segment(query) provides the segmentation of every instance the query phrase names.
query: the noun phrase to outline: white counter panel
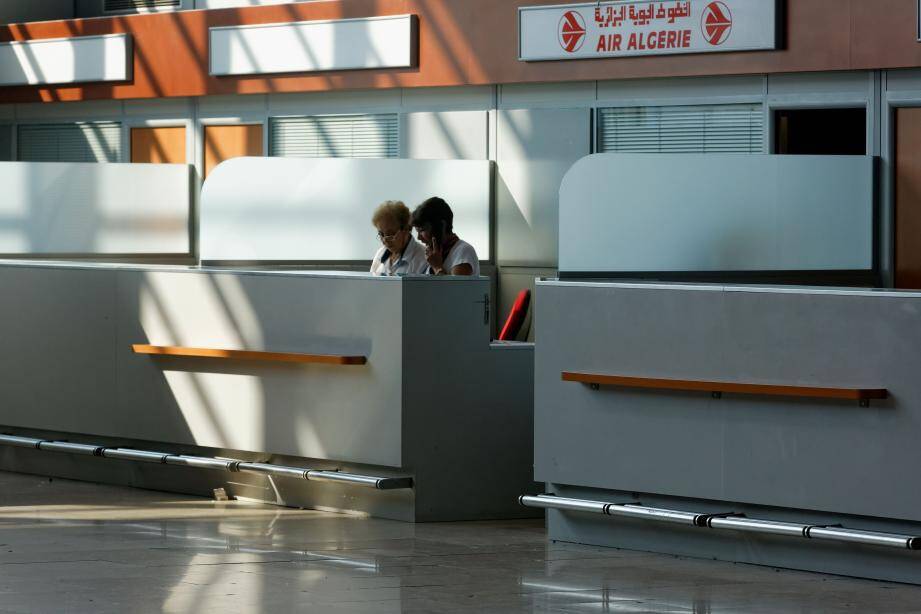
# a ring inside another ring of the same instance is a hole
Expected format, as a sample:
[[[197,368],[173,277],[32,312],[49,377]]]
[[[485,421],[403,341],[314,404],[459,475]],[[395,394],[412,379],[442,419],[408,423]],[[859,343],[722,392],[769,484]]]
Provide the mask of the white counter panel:
[[[219,165],[209,176],[203,188],[201,202],[201,259],[207,261],[370,261],[379,244],[371,219],[374,209],[384,200],[402,200],[411,209],[431,196],[440,196],[448,202],[455,215],[454,227],[459,236],[474,246],[481,260],[489,260],[489,229],[491,186],[491,163],[487,161],[376,159],[342,159],[258,158],[234,158]]]
[[[0,254],[72,254],[76,255],[117,254],[190,254],[190,166],[175,164],[44,163],[21,162],[2,162],[0,166],[0,182],[5,188],[0,203]]]
[[[875,160],[868,156],[792,156],[735,154],[597,154],[582,159],[567,173],[560,190],[560,233],[559,270],[566,272],[669,272],[869,270],[873,267],[875,186]]]

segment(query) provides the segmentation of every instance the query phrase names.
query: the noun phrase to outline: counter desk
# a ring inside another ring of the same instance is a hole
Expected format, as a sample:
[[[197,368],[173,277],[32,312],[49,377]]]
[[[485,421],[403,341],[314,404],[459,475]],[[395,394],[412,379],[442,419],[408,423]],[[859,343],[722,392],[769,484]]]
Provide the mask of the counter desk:
[[[517,494],[532,489],[533,351],[531,344],[490,344],[487,278],[385,278],[339,272],[278,271],[22,262],[0,263],[0,286],[6,289],[0,310],[4,342],[0,354],[4,401],[0,406],[0,469],[205,494],[222,487],[231,495],[297,506],[353,511],[410,521],[535,516],[517,505]]]
[[[844,289],[542,280],[536,292],[538,330],[535,363],[535,478],[546,484],[547,496],[523,498],[524,504],[547,509],[550,539],[921,583],[921,457],[921,293]]]

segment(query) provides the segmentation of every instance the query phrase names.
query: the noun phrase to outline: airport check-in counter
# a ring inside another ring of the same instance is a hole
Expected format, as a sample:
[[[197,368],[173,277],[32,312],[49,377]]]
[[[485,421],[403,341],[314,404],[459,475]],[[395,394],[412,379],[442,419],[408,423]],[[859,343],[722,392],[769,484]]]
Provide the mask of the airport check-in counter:
[[[375,277],[365,274],[295,270],[291,265],[364,268],[379,246],[370,218],[377,202],[398,198],[411,206],[436,193],[452,203],[457,229],[485,261],[490,260],[490,218],[493,169],[489,161],[237,158],[215,167],[202,188],[198,207],[193,207],[194,178],[188,165],[0,163],[0,176],[10,188],[0,208],[8,223],[0,237],[0,254],[61,260],[0,262],[0,287],[7,289],[0,304],[0,376],[5,398],[0,405],[0,469],[210,495],[221,487],[229,495],[295,506],[353,511],[410,521],[521,517],[539,514],[516,505],[521,489],[532,490],[533,344],[490,343],[490,284],[487,278]],[[206,267],[68,263],[73,256],[86,260],[165,259],[204,263]]]
[[[204,493],[223,487],[229,494],[299,506],[358,511],[410,521],[512,517],[534,514],[515,505],[520,489],[532,489],[532,441],[533,347],[527,344],[490,344],[487,278],[385,278],[351,274],[8,262],[0,265],[0,287],[15,288],[0,305],[4,342],[0,357],[4,394],[0,415],[3,434],[53,442],[67,441],[97,447],[96,454],[47,454],[68,450],[48,443],[36,450],[5,445],[0,451],[2,469]],[[243,460],[243,464],[197,469],[171,466],[167,455]],[[109,448],[157,452],[152,463],[124,461]],[[254,463],[295,469],[277,473]],[[336,482],[334,472],[358,478]]]
[[[805,263],[812,270],[855,273],[872,268],[872,201],[863,200],[872,162],[820,159],[815,175],[821,186],[822,165],[851,196],[777,204],[770,180],[751,179],[761,196],[753,196],[757,214],[776,221],[757,232],[744,220],[745,201],[733,200],[740,211],[707,219],[707,207],[721,207],[719,195],[707,193],[707,161],[693,156],[672,160],[629,156],[590,161],[582,167],[593,175],[607,162],[635,179],[656,163],[681,177],[685,168],[690,192],[702,194],[695,233],[681,232],[657,217],[678,201],[627,190],[627,203],[609,199],[609,208],[630,207],[619,219],[630,218],[646,231],[631,241],[628,228],[606,227],[614,239],[607,253],[590,227],[577,245],[561,240],[561,268],[579,274],[538,281],[536,292],[535,421],[535,478],[545,484],[544,495],[522,497],[524,505],[547,510],[550,539],[910,582],[921,583],[921,446],[921,379],[921,293],[816,287],[682,283],[604,279],[621,264],[653,263],[647,270],[674,271],[673,264],[687,261],[698,274],[730,270],[733,261],[757,271],[790,269],[789,263]],[[561,228],[577,237],[574,210],[598,225],[593,196],[571,189],[579,175],[578,164],[561,190]],[[783,159],[752,160],[740,155],[729,162],[744,178],[748,165],[769,177],[786,163]],[[794,220],[803,248],[788,239],[784,219]],[[822,223],[824,202],[839,214],[833,223]],[[798,223],[785,210],[800,205],[806,210]],[[595,244],[595,257],[577,250]],[[687,228],[689,215],[674,215]]]

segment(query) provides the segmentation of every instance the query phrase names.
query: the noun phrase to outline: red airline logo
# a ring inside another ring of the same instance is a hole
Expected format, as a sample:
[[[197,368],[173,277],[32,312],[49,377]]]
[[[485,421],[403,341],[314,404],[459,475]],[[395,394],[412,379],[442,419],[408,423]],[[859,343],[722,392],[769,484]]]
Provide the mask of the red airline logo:
[[[704,37],[711,45],[718,46],[725,42],[729,37],[732,27],[732,16],[730,10],[723,2],[716,1],[709,4],[705,9],[702,18],[701,26]]]
[[[586,35],[586,29],[585,22],[581,14],[572,10],[565,13],[561,19],[559,29],[559,41],[563,49],[569,53],[573,53],[581,49],[585,41]]]

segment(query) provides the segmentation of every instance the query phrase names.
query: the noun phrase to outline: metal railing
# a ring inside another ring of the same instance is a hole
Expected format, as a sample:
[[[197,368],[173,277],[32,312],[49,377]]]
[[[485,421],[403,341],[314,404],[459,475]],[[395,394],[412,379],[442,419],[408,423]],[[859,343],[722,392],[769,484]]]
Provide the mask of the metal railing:
[[[412,477],[383,477],[363,475],[327,470],[320,470],[230,459],[205,457],[177,454],[120,447],[109,447],[100,445],[38,439],[4,434],[0,434],[0,445],[35,449],[43,451],[75,454],[112,459],[199,468],[268,475],[328,483],[337,483],[383,490],[407,489],[413,486]]]
[[[750,518],[738,513],[700,513],[678,510],[645,507],[638,503],[619,504],[588,500],[561,497],[545,494],[533,496],[526,495],[519,498],[520,504],[529,507],[591,513],[679,524],[705,529],[730,530],[753,533],[785,536],[915,550],[921,550],[921,537],[889,533],[851,529],[838,526],[827,526],[785,522]]]

